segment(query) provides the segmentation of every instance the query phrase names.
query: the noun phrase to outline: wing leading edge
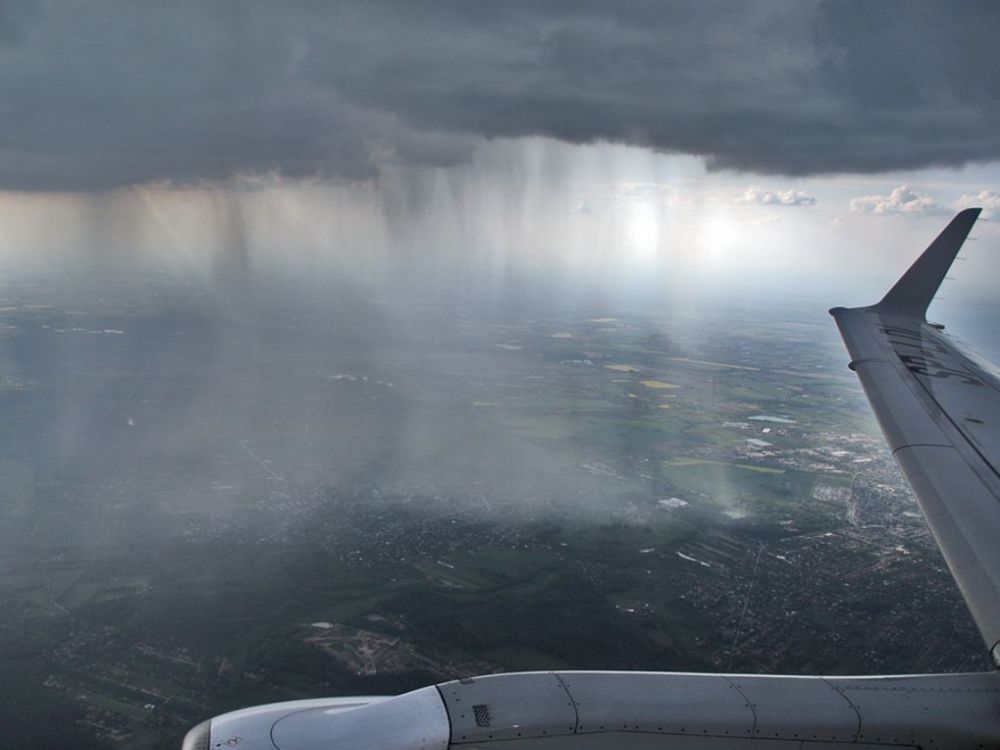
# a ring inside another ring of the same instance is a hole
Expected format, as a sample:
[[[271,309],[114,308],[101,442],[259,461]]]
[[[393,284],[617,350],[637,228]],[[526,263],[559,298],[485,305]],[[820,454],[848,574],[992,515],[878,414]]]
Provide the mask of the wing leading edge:
[[[970,208],[958,214],[878,304],[868,307],[831,309],[851,357],[851,369],[857,373],[887,441],[921,507],[996,665],[1000,668],[1000,379],[989,364],[966,352],[925,319],[926,309],[981,211]]]

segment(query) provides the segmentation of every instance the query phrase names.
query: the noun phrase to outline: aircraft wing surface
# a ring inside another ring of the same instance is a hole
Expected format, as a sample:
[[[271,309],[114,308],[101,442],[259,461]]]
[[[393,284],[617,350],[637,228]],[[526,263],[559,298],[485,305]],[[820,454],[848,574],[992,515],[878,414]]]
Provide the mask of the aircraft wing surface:
[[[879,303],[868,307],[831,309],[852,358],[850,368],[857,373],[887,441],[919,503],[995,663],[1000,667],[1000,379],[991,365],[960,348],[942,332],[942,326],[926,322],[926,309],[981,211],[970,208],[958,214]]]

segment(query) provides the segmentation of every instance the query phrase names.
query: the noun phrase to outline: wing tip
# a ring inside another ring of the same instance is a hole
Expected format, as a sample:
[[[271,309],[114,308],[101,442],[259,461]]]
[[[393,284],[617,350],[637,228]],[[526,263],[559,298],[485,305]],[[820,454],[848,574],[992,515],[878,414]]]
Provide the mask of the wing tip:
[[[979,207],[970,207],[958,212],[934,240],[886,294],[872,309],[892,311],[914,317],[924,318],[928,307],[936,294],[950,267],[983,209]]]

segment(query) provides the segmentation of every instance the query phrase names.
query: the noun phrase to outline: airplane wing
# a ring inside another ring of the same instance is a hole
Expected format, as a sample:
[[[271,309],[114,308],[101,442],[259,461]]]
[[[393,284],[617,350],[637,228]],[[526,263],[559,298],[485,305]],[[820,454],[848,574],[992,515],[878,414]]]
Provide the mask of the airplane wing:
[[[852,358],[850,366],[858,375],[888,443],[918,501],[996,665],[1000,667],[1000,379],[989,364],[962,349],[942,332],[942,326],[926,322],[926,310],[981,211],[969,208],[956,216],[877,305],[831,310]]]

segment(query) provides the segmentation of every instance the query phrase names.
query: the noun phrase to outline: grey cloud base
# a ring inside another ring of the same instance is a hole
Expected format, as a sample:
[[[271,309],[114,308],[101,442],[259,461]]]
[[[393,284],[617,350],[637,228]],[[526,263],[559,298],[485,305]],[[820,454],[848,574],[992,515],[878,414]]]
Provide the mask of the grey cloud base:
[[[710,168],[796,175],[885,171],[1000,159],[1000,69],[993,63],[992,42],[1000,36],[1000,5],[993,3],[702,2],[360,3],[67,3],[8,0],[0,4],[0,189],[103,190],[136,183],[213,181],[255,172],[352,180],[375,177],[384,163],[448,166],[468,158],[478,139],[541,135],[575,143],[608,140],[703,156]]]

